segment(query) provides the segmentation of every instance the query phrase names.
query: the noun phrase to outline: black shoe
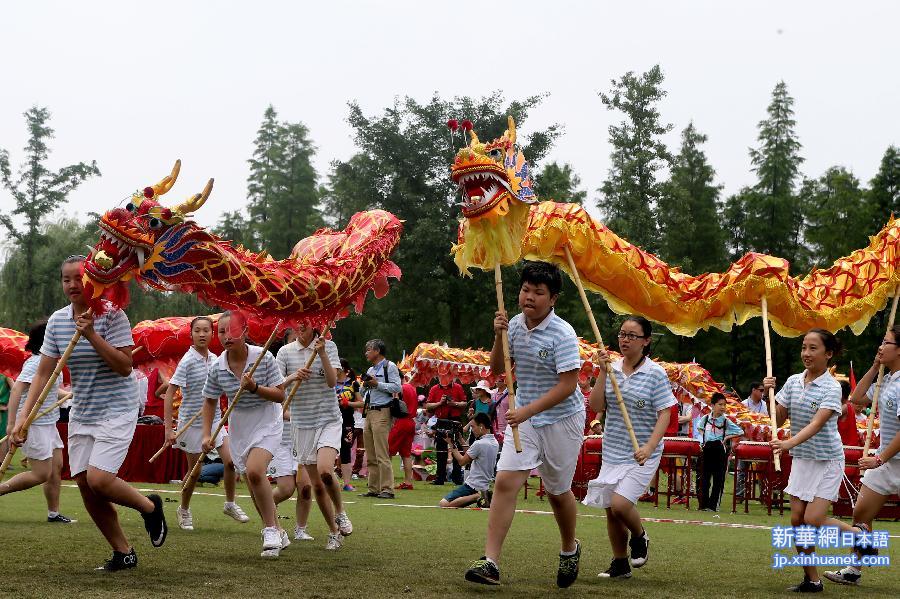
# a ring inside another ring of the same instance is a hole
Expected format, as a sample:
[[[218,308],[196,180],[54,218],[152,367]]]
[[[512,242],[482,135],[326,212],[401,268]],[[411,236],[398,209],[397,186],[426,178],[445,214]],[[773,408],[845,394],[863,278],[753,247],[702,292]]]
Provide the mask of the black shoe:
[[[632,577],[632,572],[628,558],[613,558],[609,568],[605,571],[599,574],[597,576],[601,578],[618,579],[626,579]]]
[[[69,518],[59,513],[53,517],[48,516],[47,521],[49,523],[57,523],[68,524],[75,523],[78,521]]]
[[[570,555],[564,555],[560,554],[559,559],[559,563],[557,575],[557,586],[561,588],[567,588],[573,584],[578,577],[579,569],[579,565],[581,550],[580,542],[576,539],[576,549],[574,554]]]
[[[630,565],[635,568],[641,568],[647,561],[649,556],[648,553],[650,540],[645,530],[641,535],[636,537],[632,536],[629,543],[631,552],[630,555]]]
[[[435,480],[428,483],[428,484],[436,486],[442,486],[446,483],[443,481],[439,481]]]
[[[367,491],[367,492],[359,494],[360,497],[378,497],[379,493],[377,492],[371,491]]]
[[[394,499],[396,495],[392,492],[388,491],[381,491],[383,492],[377,494],[376,497],[380,499]]]
[[[159,495],[152,494],[147,496],[153,503],[155,507],[154,511],[148,514],[141,514],[144,520],[145,528],[149,535],[151,543],[154,547],[160,547],[164,544],[167,534],[167,527],[163,507],[163,502]]]
[[[821,580],[815,583],[811,581],[805,576],[803,580],[800,584],[789,587],[787,590],[791,592],[804,593],[812,593],[823,592],[824,586]]]
[[[108,560],[101,566],[94,569],[98,571],[107,571],[109,572],[135,568],[137,567],[138,562],[136,554],[133,547],[129,553],[125,553],[114,551],[111,559]]]
[[[861,556],[871,556],[878,555],[878,549],[873,547],[871,543],[865,547],[859,545],[855,545],[855,549],[859,554]],[[854,523],[853,526],[859,529],[863,533],[871,533],[868,525],[861,523]],[[871,535],[869,535],[870,540],[871,542]]]
[[[471,582],[488,585],[500,585],[499,579],[500,575],[498,567],[492,562],[486,559],[486,556],[480,559],[475,561],[466,572],[465,579]]]

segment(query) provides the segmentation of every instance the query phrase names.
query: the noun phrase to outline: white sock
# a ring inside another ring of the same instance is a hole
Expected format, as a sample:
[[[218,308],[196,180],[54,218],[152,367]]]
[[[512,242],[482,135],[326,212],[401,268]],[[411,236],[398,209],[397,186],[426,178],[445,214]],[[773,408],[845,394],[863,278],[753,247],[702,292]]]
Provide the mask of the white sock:
[[[576,542],[576,548],[570,551],[560,551],[560,555],[563,556],[571,556],[576,554],[578,548],[578,544]]]
[[[224,501],[224,508],[227,509],[235,506],[236,505],[235,502],[226,501],[225,503]]]
[[[59,514],[59,512],[53,511],[48,511],[48,518],[54,518],[58,516]]]
[[[484,559],[492,564],[496,567],[498,567],[498,564],[491,558],[487,557]]]

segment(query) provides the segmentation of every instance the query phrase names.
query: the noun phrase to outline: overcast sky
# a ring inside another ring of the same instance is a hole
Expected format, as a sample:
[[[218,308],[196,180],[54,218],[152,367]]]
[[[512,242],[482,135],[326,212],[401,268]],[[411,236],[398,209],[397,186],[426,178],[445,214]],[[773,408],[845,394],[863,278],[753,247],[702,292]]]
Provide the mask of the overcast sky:
[[[748,155],[775,84],[784,79],[793,98],[806,176],[819,176],[829,165],[845,165],[865,182],[872,177],[887,146],[900,143],[900,80],[896,73],[898,4],[886,2],[559,2],[373,2],[44,2],[33,0],[0,6],[0,147],[9,150],[17,167],[27,138],[22,113],[34,104],[50,108],[56,136],[49,165],[55,168],[81,160],[96,160],[104,176],[90,180],[72,194],[66,212],[102,211],[166,174],[177,157],[184,163],[171,203],[199,191],[208,177],[216,177],[215,191],[196,219],[212,226],[223,212],[243,207],[252,142],[267,104],[274,104],[282,119],[305,122],[318,149],[315,164],[323,177],[332,161],[346,159],[354,153],[352,131],[346,122],[348,101],[357,100],[368,114],[379,112],[398,96],[409,95],[426,102],[435,90],[445,97],[485,94],[500,89],[511,99],[548,91],[550,96],[520,132],[558,122],[566,129],[549,158],[572,164],[593,204],[609,166],[608,126],[622,118],[605,110],[596,93],[625,72],[662,65],[668,95],[660,107],[663,119],[676,125],[668,142],[675,148],[680,130],[690,121],[710,137],[706,151],[727,193],[753,181]],[[0,190],[0,211],[14,207],[10,195]]]

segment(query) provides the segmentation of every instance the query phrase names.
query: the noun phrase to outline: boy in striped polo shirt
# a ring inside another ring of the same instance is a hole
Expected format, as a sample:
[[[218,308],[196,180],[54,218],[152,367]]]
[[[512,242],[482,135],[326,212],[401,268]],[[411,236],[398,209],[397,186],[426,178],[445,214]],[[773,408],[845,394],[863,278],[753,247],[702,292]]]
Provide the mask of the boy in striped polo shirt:
[[[316,501],[330,531],[326,549],[337,550],[342,546],[342,538],[353,533],[352,525],[343,507],[340,487],[334,475],[334,465],[340,449],[343,423],[335,390],[337,379],[336,365],[341,365],[337,347],[333,342],[320,337],[316,331],[304,322],[297,327],[297,339],[281,348],[276,359],[288,385],[292,386],[296,380],[302,381],[290,408],[290,419],[292,431],[293,453],[299,468],[305,469],[311,482]],[[304,367],[314,353],[315,357],[309,368]]]
[[[124,312],[113,308],[99,316],[92,315],[83,294],[82,277],[83,256],[72,256],[63,261],[61,269],[63,291],[72,303],[53,313],[48,321],[37,372],[32,380],[22,418],[17,423],[13,443],[23,443],[21,432],[24,419],[31,410],[76,331],[82,334],[67,363],[70,372],[74,397],[68,430],[70,471],[78,486],[88,513],[113,549],[113,557],[97,569],[111,571],[137,567],[137,558],[122,529],[115,508],[115,504],[132,508],[141,513],[152,544],[157,548],[164,543],[167,532],[161,497],[154,494],[145,497],[117,476],[133,437],[139,410],[137,394],[131,379],[133,341],[130,324]]]
[[[494,492],[489,515],[484,557],[474,563],[466,573],[466,579],[473,582],[495,585],[499,584],[498,559],[515,511],[517,495],[532,469],[538,468],[560,531],[561,543],[557,586],[569,587],[577,579],[580,545],[575,536],[577,503],[571,491],[571,484],[583,439],[585,408],[583,398],[577,389],[577,376],[581,364],[576,333],[569,324],[554,313],[553,309],[562,287],[562,277],[557,266],[542,262],[527,262],[522,271],[518,303],[522,312],[508,321],[505,312],[498,311],[494,322],[495,336],[491,356],[492,372],[503,372],[504,362],[501,333],[508,328],[511,359],[515,359],[517,384],[516,407],[508,410],[504,446],[498,463]],[[515,451],[511,426],[518,426],[522,449],[521,454]]]

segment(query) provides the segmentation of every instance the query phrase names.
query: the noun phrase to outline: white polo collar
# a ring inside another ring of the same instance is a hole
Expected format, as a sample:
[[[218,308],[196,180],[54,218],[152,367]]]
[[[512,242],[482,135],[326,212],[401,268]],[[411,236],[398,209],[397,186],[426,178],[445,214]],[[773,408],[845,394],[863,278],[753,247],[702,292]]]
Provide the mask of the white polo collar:
[[[205,357],[197,351],[193,345],[191,345],[188,350],[187,354],[190,358],[200,362],[208,365],[212,361],[218,358],[213,352],[207,349],[207,356]],[[227,368],[227,362],[226,365]]]
[[[817,386],[820,384],[824,383],[824,379],[829,378],[833,378],[830,372],[827,369],[819,376],[808,384],[811,386]],[[801,380],[802,385],[806,387],[806,374],[809,370],[804,370],[803,376]]]
[[[526,323],[526,319],[523,315],[520,321],[520,325],[523,330],[527,333],[532,333],[536,331],[542,331],[547,329],[555,314],[554,308],[551,309],[547,316],[537,325],[533,328],[529,329]]]
[[[652,361],[649,356],[645,356],[640,366],[629,375],[625,375],[623,371],[624,357],[617,360],[612,364],[612,368],[624,376],[630,377],[644,371],[649,368]]]
[[[262,347],[248,344],[248,355],[244,370],[246,373],[247,366],[253,364],[262,351]],[[217,366],[220,370],[230,372],[228,365],[227,354],[227,349],[220,354],[216,360]]]

